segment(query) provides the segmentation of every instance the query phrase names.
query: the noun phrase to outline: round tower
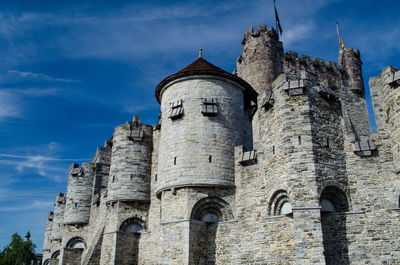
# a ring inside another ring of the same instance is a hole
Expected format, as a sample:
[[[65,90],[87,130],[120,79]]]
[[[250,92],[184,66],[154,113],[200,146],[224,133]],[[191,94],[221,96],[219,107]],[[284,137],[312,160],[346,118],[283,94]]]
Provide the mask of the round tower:
[[[243,49],[241,56],[237,59],[237,75],[245,80],[261,95],[266,91],[272,89],[272,83],[275,79],[282,71],[281,59],[283,55],[283,46],[281,41],[279,41],[279,35],[273,28],[267,29],[266,25],[259,25],[257,30],[255,33],[252,27],[246,30],[242,43]]]
[[[345,86],[346,86],[351,90],[357,93],[364,94],[364,85],[362,73],[362,62],[360,57],[360,53],[358,49],[354,50],[350,47],[340,48],[339,57],[339,65],[342,75],[342,80]]]
[[[65,211],[64,216],[64,224],[85,224],[89,222],[91,203],[93,188],[93,164],[89,163],[83,163],[80,169],[78,164],[73,164],[70,166],[66,199]]]
[[[243,145],[248,149],[252,147],[251,126],[249,115],[257,100],[257,94],[248,83],[234,75],[230,74],[206,61],[200,56],[197,60],[177,73],[166,78],[156,87],[156,97],[161,105],[161,132],[159,149],[157,195],[164,190],[181,187],[232,187],[234,183],[234,146]]]
[[[51,249],[51,236],[53,220],[54,216],[54,212],[49,212],[48,215],[46,222],[46,228],[44,236],[43,249],[44,252],[49,252]]]
[[[61,241],[63,233],[63,222],[65,206],[65,198],[63,193],[58,193],[56,197],[56,200],[54,204],[54,215],[52,227],[51,232],[51,240],[56,240]]]
[[[150,174],[151,164],[152,142],[152,126],[141,124],[138,116],[135,116],[135,121],[127,123],[116,128],[113,135],[112,142],[112,149],[110,175],[108,185],[108,190],[107,201],[148,201],[150,197]]]
[[[283,54],[283,46],[281,41],[279,41],[279,34],[272,28],[267,29],[266,25],[259,25],[257,31],[254,31],[252,27],[246,30],[242,43],[243,49],[241,56],[237,60],[236,72],[239,77],[245,80],[256,90],[259,95],[258,100],[258,105],[262,107],[264,99],[271,97],[272,85],[273,82],[282,71],[282,66],[281,61]],[[253,123],[253,134],[254,148],[260,151],[264,149],[261,142],[264,123],[261,116],[262,112],[258,111],[254,116]]]

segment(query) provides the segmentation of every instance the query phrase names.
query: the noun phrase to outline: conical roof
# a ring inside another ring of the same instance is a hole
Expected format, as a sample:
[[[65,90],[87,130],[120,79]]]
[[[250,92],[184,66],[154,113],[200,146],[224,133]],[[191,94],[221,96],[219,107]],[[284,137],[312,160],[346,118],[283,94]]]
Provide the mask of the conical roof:
[[[213,75],[223,77],[234,81],[240,85],[245,88],[245,103],[249,100],[256,102],[257,93],[247,82],[240,78],[234,75],[229,73],[222,69],[212,64],[206,60],[200,57],[189,65],[184,68],[173,75],[169,76],[160,82],[156,88],[155,94],[157,99],[160,104],[161,102],[161,93],[164,87],[169,83],[174,80],[184,77],[195,75]]]

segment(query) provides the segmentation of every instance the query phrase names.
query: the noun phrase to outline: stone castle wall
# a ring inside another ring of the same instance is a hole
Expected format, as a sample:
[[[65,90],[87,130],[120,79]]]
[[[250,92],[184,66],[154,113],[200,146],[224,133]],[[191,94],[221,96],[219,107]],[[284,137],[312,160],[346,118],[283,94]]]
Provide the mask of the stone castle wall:
[[[400,168],[400,101],[400,72],[389,66],[377,77],[370,80],[378,133],[371,133],[365,101],[360,52],[351,48],[341,48],[339,54],[339,63],[327,62],[291,52],[284,53],[278,34],[265,26],[259,26],[257,30],[247,29],[243,42],[243,51],[237,62],[236,75],[249,83],[258,93],[257,103],[258,109],[252,119],[245,110],[244,89],[233,81],[219,76],[195,75],[173,80],[161,91],[161,119],[157,126],[142,125],[138,118],[116,128],[112,138],[98,149],[91,163],[82,164],[83,171],[77,166],[72,166],[67,196],[57,196],[53,215],[48,216],[44,246],[44,264],[128,264],[389,264],[400,264],[399,224]],[[217,100],[217,114],[210,116],[203,116],[203,98]],[[182,115],[171,119],[172,107],[182,103]],[[73,211],[76,201],[85,203],[84,211]],[[68,221],[74,215],[80,216],[84,222]]]

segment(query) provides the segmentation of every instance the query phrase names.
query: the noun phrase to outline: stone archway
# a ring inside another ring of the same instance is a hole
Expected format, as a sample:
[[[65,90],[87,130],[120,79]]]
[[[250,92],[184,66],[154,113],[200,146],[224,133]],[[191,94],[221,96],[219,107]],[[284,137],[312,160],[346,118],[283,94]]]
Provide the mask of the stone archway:
[[[217,247],[216,236],[219,222],[231,220],[233,219],[233,214],[229,204],[222,199],[217,197],[206,197],[197,202],[194,206],[191,213],[190,234],[190,244],[191,264],[215,264],[217,255],[216,251]]]
[[[350,264],[348,253],[348,244],[346,236],[346,216],[345,212],[349,211],[349,206],[347,198],[343,190],[335,186],[326,186],[322,192],[320,198],[321,214],[321,218],[323,237],[323,241],[325,261],[327,265],[334,265],[339,264],[343,265]]]
[[[117,233],[116,253],[115,260],[116,264],[125,265],[137,265],[139,262],[139,249],[140,239],[141,233],[145,232],[146,225],[144,221],[135,217],[131,217],[122,222]]]

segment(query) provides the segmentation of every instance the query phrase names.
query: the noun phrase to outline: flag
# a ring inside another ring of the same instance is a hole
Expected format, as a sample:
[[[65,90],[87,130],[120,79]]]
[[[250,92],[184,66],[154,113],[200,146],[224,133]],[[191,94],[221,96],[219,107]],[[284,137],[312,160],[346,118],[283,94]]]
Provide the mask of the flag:
[[[274,4],[275,15],[276,23],[276,30],[279,31],[280,35],[282,35],[282,31],[283,33],[282,29],[278,14],[276,7],[275,0],[273,0]]]
[[[344,45],[340,35],[339,28],[339,22],[336,23],[337,28],[337,32],[340,46],[342,48],[344,48]]]

